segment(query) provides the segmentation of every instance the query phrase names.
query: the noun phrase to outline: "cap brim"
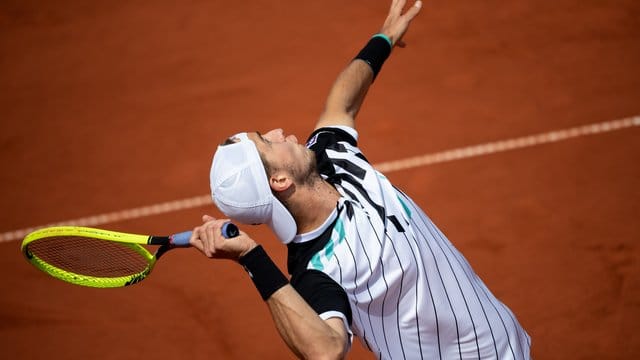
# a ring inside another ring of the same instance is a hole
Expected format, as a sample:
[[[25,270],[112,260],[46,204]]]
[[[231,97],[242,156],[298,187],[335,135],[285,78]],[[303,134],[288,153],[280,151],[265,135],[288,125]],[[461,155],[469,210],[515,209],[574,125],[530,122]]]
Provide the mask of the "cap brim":
[[[291,242],[295,236],[297,231],[297,226],[293,218],[290,213],[278,199],[274,197],[272,204],[272,215],[270,220],[266,224],[271,228],[282,243],[287,244]]]

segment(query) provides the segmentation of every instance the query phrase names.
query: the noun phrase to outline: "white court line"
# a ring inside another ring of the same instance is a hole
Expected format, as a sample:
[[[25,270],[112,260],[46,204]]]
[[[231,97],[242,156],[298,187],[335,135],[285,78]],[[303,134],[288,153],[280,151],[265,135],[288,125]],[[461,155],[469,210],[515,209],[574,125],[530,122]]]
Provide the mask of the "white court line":
[[[453,161],[501,152],[544,144],[561,141],[573,138],[613,131],[640,125],[640,116],[635,116],[622,119],[609,121],[521,137],[460,148],[387,162],[374,165],[379,171],[386,173],[439,163]],[[91,216],[38,226],[23,229],[0,233],[0,243],[21,239],[30,232],[40,228],[59,225],[82,226],[95,226],[188,209],[204,206],[212,204],[211,195],[203,195],[190,198]]]
[[[640,116],[636,116],[627,118],[586,125],[516,138],[460,148],[393,161],[381,163],[374,166],[379,170],[385,173],[439,163],[469,158],[538,145],[561,141],[573,138],[602,133],[636,126],[640,126]]]

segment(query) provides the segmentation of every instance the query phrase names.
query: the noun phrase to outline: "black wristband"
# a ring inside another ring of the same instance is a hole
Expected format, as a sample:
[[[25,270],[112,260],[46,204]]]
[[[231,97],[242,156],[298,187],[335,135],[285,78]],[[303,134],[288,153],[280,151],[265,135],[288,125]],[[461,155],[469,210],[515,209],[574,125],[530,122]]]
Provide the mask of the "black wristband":
[[[371,68],[373,72],[373,79],[375,80],[383,64],[390,55],[392,47],[388,40],[383,36],[376,36],[372,37],[362,50],[358,54],[355,58],[365,61]]]
[[[248,273],[261,296],[265,301],[276,291],[289,283],[285,276],[270,258],[263,248],[263,247],[259,245],[240,258],[239,262]]]

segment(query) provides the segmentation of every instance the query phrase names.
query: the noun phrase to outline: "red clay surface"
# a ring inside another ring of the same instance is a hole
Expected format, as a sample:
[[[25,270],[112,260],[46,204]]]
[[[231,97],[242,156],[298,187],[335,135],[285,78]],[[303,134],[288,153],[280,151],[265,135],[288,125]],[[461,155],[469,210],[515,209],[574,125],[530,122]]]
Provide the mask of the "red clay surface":
[[[11,0],[0,3],[0,142],[1,232],[207,194],[210,158],[218,141],[236,131],[281,128],[302,138],[311,130],[335,76],[382,23],[388,7],[387,1],[198,1],[108,2]],[[417,200],[458,247],[497,296],[511,307],[531,336],[535,359],[631,359],[640,354],[640,275],[638,239],[640,235],[640,127],[486,156],[389,173],[391,180]],[[610,2],[567,0],[545,2],[529,1],[428,1],[407,35],[408,48],[396,50],[371,90],[358,119],[362,149],[374,163],[640,114],[640,2],[632,0]],[[21,259],[18,241],[0,243],[0,359],[26,359],[212,359],[293,358],[271,324],[270,315],[246,275],[235,263],[208,261],[192,249],[168,254],[145,282],[125,289],[102,290],[77,287],[46,277]],[[220,214],[211,206],[101,226],[129,232],[164,234],[195,226],[203,213]],[[285,251],[262,226],[247,230],[262,242],[284,270]],[[350,359],[371,358],[356,341]]]

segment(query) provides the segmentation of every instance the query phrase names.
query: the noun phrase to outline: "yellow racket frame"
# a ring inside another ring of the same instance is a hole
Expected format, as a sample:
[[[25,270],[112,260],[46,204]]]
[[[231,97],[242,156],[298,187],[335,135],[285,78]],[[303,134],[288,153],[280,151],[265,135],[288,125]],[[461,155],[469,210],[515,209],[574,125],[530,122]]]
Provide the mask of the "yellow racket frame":
[[[137,283],[144,279],[151,271],[156,262],[156,257],[141,245],[148,244],[150,236],[125,233],[87,227],[67,226],[59,226],[40,229],[28,234],[24,239],[21,245],[21,250],[26,259],[34,266],[40,270],[60,280],[77,285],[99,288],[106,288],[123,287]],[[144,270],[136,274],[119,277],[96,277],[78,274],[58,268],[48,263],[29,252],[28,246],[30,243],[40,239],[58,236],[68,236],[87,237],[117,242],[121,243],[129,247],[141,255],[147,260],[148,264]]]

